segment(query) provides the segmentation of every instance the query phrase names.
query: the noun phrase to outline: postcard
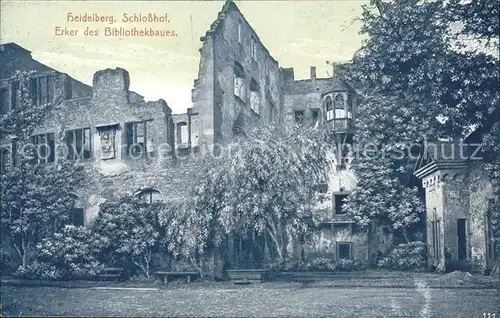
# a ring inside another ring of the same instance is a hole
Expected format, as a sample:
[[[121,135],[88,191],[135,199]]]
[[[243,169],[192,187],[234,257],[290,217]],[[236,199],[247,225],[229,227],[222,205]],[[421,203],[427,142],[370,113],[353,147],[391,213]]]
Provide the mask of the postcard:
[[[156,1],[3,0],[0,5],[0,121],[2,316],[182,316],[205,317],[234,316],[431,317],[497,317],[500,282],[500,138],[498,75],[499,2],[495,0],[447,1],[404,0]]]

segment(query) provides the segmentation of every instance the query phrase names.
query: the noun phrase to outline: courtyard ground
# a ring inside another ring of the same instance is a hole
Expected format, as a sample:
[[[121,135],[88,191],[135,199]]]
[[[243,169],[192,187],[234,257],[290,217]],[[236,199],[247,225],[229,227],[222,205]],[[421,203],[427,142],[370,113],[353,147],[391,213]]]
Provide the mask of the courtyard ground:
[[[85,287],[79,288],[18,286],[10,285],[2,285],[2,312],[4,316],[222,316],[239,317],[258,316],[262,317],[282,316],[384,317],[500,317],[500,290],[491,287],[443,286],[428,284],[434,279],[424,275],[409,278],[401,285],[376,282],[350,280],[313,282],[309,283],[285,282],[260,283],[240,286],[229,283],[213,283],[205,282],[189,284],[150,285],[143,289],[137,289],[128,285],[119,285],[104,287]]]

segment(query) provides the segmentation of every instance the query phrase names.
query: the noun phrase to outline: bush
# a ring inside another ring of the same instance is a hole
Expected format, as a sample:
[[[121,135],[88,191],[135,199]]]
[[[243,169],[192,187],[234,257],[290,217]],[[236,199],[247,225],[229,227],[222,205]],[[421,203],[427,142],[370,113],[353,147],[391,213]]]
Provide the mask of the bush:
[[[378,263],[378,267],[383,268],[393,269],[400,270],[421,270],[426,268],[427,264],[427,249],[426,244],[420,241],[411,242],[399,245],[392,250],[387,257],[382,258]]]
[[[99,237],[86,228],[71,226],[67,226],[59,233],[55,233],[52,237],[44,238],[36,247],[38,260],[23,269],[21,268],[17,271],[16,276],[28,279],[47,279],[51,280],[68,279],[91,279],[96,277],[105,267],[96,259],[100,251],[100,247],[103,243]]]
[[[335,271],[345,272],[348,271],[356,271],[364,269],[367,267],[365,263],[355,260],[347,260],[343,259],[338,261],[335,264]]]
[[[15,276],[20,278],[34,280],[58,280],[62,279],[65,275],[65,271],[57,268],[53,265],[36,261],[28,265],[23,269],[21,265],[17,271],[16,270]]]
[[[326,258],[317,258],[312,260],[292,259],[287,259],[278,261],[271,265],[270,269],[275,272],[299,272],[322,271],[352,271],[364,269],[365,267],[363,263],[355,260],[340,260],[336,262],[333,260]]]

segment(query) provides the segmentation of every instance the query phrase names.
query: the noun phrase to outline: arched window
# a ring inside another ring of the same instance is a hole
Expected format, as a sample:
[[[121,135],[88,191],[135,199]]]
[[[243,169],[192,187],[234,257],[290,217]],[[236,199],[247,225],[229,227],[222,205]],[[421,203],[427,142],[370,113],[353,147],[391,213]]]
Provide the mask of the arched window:
[[[243,68],[239,63],[235,62],[234,67],[234,95],[241,99],[241,100],[246,101],[245,94],[246,96],[246,89],[244,80],[245,78],[245,73]]]
[[[335,96],[334,104],[335,112],[335,118],[339,119],[346,118],[347,118],[345,108],[345,100],[343,94],[340,93]]]
[[[141,190],[140,191],[136,193],[136,198],[137,197],[143,202],[149,204],[160,202],[162,201],[162,197],[160,191],[157,190],[152,188],[149,188]]]
[[[260,89],[258,83],[253,79],[251,79],[250,86],[250,107],[256,114],[260,115]]]
[[[333,120],[334,116],[333,109],[333,102],[331,97],[329,96],[327,96],[325,100],[325,104],[327,121],[329,121]]]

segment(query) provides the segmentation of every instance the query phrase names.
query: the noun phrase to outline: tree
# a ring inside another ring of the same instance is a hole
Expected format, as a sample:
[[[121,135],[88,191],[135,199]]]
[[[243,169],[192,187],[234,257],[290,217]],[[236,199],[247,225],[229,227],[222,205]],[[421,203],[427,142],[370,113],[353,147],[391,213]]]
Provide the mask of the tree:
[[[289,130],[285,130],[272,126],[250,128],[238,139],[215,158],[205,158],[203,167],[196,181],[189,205],[183,234],[199,254],[216,249],[232,235],[248,236],[265,234],[270,240],[268,245],[273,247],[278,259],[285,257],[288,235],[297,235],[304,232],[318,221],[312,206],[316,198],[318,185],[325,182],[328,171],[323,147],[325,139],[324,132],[310,127],[299,127]]]
[[[133,197],[123,197],[115,200],[107,201],[101,205],[101,210],[93,225],[93,231],[100,236],[104,238],[107,243],[103,247],[102,258],[102,262],[107,264],[114,263],[127,267],[129,263],[134,265],[148,278],[150,278],[151,262],[153,254],[162,250],[166,250],[164,236],[160,227],[158,219],[159,212],[164,206],[160,203],[156,203],[146,204]]]
[[[350,197],[347,207],[351,214],[363,224],[373,221],[404,228],[417,221],[423,207],[415,197],[417,193],[411,175],[412,162],[408,160],[412,145],[441,137],[461,138],[476,127],[482,126],[497,107],[499,100],[498,56],[490,54],[489,46],[495,42],[494,35],[498,35],[498,0],[476,0],[465,4],[460,1],[397,0],[391,1],[373,0],[363,8],[361,33],[367,36],[362,47],[355,55],[350,63],[338,67],[338,74],[345,80],[356,86],[362,97],[358,107],[355,138],[358,145],[372,145],[385,160],[362,157],[355,162],[354,169],[360,180],[357,188]]]
[[[74,193],[85,180],[85,172],[82,167],[76,166],[57,155],[53,164],[40,164],[35,158],[48,149],[44,146],[37,147],[32,142],[31,137],[36,127],[43,121],[53,108],[53,103],[40,104],[33,103],[31,98],[30,81],[33,72],[17,72],[13,81],[18,82],[17,99],[20,103],[8,113],[0,117],[0,129],[3,138],[13,137],[13,143],[11,169],[1,176],[2,191],[1,222],[2,234],[10,236],[10,242],[21,259],[21,268],[25,268],[28,262],[28,256],[40,240],[58,230],[62,224],[69,220],[74,206]],[[56,140],[58,145],[63,144],[60,140]],[[45,158],[50,155],[45,152]]]

